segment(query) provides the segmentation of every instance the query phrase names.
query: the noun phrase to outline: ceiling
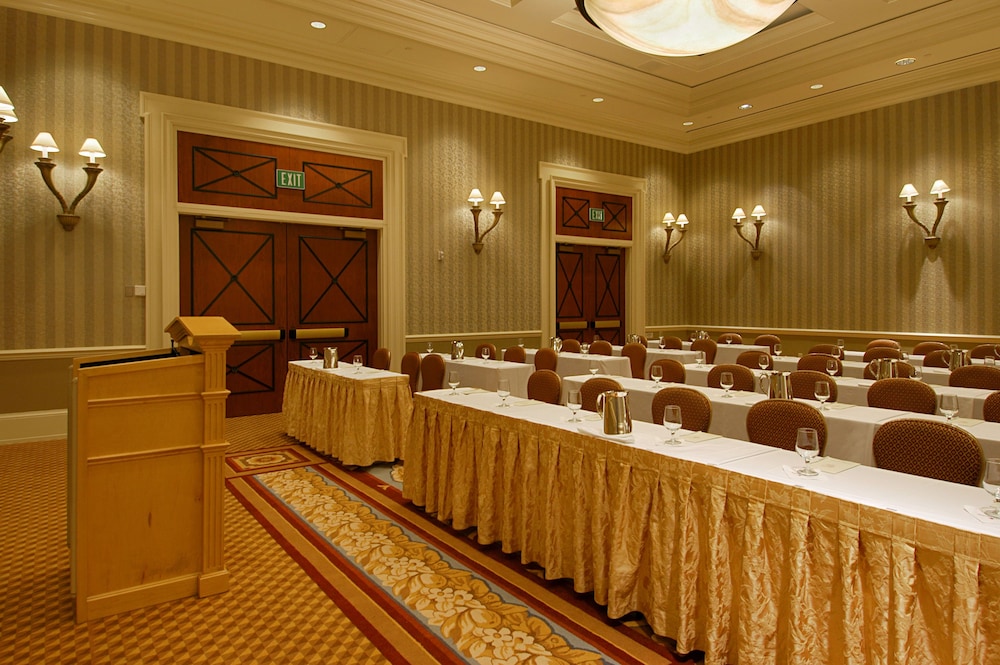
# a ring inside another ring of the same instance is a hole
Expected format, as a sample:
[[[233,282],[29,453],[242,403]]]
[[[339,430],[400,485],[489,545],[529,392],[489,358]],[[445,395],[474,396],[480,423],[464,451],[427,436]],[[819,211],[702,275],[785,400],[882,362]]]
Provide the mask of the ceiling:
[[[622,46],[585,21],[572,0],[170,0],[0,0],[2,5],[249,56],[423,96],[595,134],[686,153],[892,104],[1000,79],[1000,3],[996,0],[798,0],[777,22],[742,43],[702,56],[675,58],[652,56]],[[310,28],[313,19],[326,22],[326,29]],[[912,65],[898,66],[897,59],[916,58]]]

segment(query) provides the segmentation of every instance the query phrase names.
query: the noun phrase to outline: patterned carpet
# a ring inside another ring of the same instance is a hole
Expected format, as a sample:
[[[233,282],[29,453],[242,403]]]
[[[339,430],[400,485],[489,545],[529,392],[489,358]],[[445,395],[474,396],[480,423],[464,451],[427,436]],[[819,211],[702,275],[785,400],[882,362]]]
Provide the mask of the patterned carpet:
[[[310,565],[300,550],[291,557],[275,539],[273,523],[267,531],[231,493],[225,493],[225,558],[231,577],[230,592],[202,599],[188,598],[76,626],[69,589],[69,555],[66,545],[66,441],[50,441],[0,446],[0,630],[0,663],[317,663],[358,664],[399,662],[399,647],[414,639],[398,620],[382,621],[379,608],[345,585],[338,590],[330,583],[333,567],[319,558]],[[671,657],[665,644],[645,636],[642,622],[609,622],[598,607],[541,579],[531,592],[573,613],[573,626],[590,624],[598,640],[616,640],[621,662],[699,662]],[[280,414],[227,420],[230,455],[271,448],[290,448],[295,442],[283,434]],[[387,467],[375,475],[329,467],[355,485],[351,488],[390,509],[397,494]],[[425,528],[473,557],[488,558],[459,535],[443,529],[417,511],[407,511],[419,534]],[[494,552],[494,584],[499,577],[520,579],[514,586],[528,584],[530,574]],[[278,537],[287,547],[295,531],[286,520]],[[628,648],[635,649],[635,660],[628,658]],[[405,517],[407,508],[395,506]]]

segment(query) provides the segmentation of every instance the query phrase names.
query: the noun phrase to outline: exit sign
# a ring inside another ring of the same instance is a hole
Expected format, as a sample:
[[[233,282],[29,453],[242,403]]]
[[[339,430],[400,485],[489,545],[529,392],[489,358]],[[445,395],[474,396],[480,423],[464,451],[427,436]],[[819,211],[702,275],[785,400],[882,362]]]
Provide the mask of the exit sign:
[[[604,208],[589,208],[589,222],[604,222]]]
[[[304,171],[297,171],[276,169],[276,186],[279,188],[305,190],[305,175]]]

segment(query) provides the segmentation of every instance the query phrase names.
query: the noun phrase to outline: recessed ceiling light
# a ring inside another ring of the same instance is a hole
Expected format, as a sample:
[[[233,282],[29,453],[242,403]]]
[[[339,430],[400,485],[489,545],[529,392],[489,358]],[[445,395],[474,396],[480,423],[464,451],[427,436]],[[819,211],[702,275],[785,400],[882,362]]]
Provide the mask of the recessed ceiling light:
[[[483,72],[487,70],[487,67],[482,65],[478,65],[473,68],[475,72]]]
[[[753,108],[752,104],[746,103],[744,103],[737,108],[740,110],[749,110]]]
[[[591,100],[595,103],[601,103],[605,101],[606,100],[602,97],[595,97]]]
[[[812,84],[809,89],[815,90],[823,89],[824,85],[820,83],[815,83],[817,84]]]
[[[898,66],[907,66],[912,64],[916,62],[916,59],[911,57],[904,57],[894,62]]]
[[[318,21],[311,21],[310,26],[316,29],[324,29],[327,27],[326,23],[316,20]]]
[[[686,121],[681,124],[684,126],[690,126],[694,125],[694,122],[692,121]]]

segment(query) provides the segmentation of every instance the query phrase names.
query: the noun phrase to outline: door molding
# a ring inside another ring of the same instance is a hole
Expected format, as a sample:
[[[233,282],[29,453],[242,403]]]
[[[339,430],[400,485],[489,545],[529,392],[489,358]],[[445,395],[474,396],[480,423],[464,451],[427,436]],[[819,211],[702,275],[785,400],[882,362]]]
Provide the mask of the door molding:
[[[646,179],[545,162],[539,162],[539,171],[541,211],[540,266],[541,316],[540,326],[542,343],[555,334],[556,295],[555,284],[556,243],[597,245],[607,247],[621,247],[625,249],[625,304],[626,310],[625,333],[636,332],[642,334],[645,328],[646,308],[645,272],[639,263],[644,260],[647,234],[642,231],[645,209]],[[556,187],[583,189],[632,197],[633,223],[632,240],[617,240],[561,235],[557,233],[557,209]]]
[[[405,349],[406,272],[405,267],[405,162],[407,147],[406,138],[238,108],[143,92],[139,96],[144,127],[146,216],[146,348],[161,348],[169,345],[169,338],[162,330],[179,312],[179,214],[190,214],[278,222],[378,229],[380,233],[379,250],[379,343],[391,349],[393,358],[401,358]],[[186,131],[383,160],[384,166],[384,214],[382,220],[183,203],[178,201],[177,172],[177,131]]]

